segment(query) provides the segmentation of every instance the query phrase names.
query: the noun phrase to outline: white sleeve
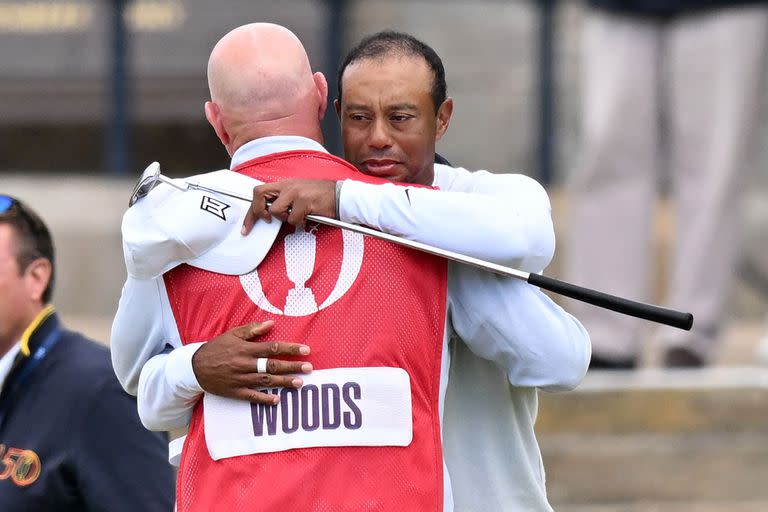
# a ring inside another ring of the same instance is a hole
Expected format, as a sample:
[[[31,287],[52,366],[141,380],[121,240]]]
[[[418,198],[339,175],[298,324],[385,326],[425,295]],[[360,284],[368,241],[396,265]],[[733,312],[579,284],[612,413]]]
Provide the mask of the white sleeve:
[[[153,356],[162,352],[167,345],[177,347],[181,345],[167,298],[162,277],[148,280],[140,280],[128,276],[123,288],[117,311],[113,322],[110,340],[110,347],[113,366],[118,379],[125,390],[132,395],[137,395],[139,377],[143,365]]]
[[[568,390],[576,387],[586,374],[591,354],[591,346],[588,334],[579,321],[565,311],[536,287],[519,280],[503,277],[459,264],[451,263],[449,267],[449,304],[452,326],[456,333],[477,356],[496,362],[504,369],[512,385],[522,387],[538,387],[548,391]]]
[[[341,220],[370,226],[385,232],[445,249],[530,272],[539,272],[549,264],[553,255],[555,242],[550,203],[546,191],[535,180],[519,174],[493,174],[485,172],[472,173],[464,172],[472,178],[464,181],[472,184],[459,191],[397,186],[393,184],[375,185],[349,180],[343,182],[339,199],[339,215]]]
[[[183,347],[167,296],[162,277],[149,280],[138,280],[129,276],[124,286],[117,312],[113,324],[110,344],[113,366],[119,381],[126,391],[137,396],[139,415],[145,427],[151,430],[168,430],[185,426],[189,421],[193,405],[203,392],[192,370],[191,357],[201,344],[195,343]]]
[[[137,399],[139,416],[144,426],[149,430],[164,431],[185,427],[189,424],[194,406],[203,393],[192,368],[192,356],[204,343],[192,343],[152,357],[144,366],[141,372]]]

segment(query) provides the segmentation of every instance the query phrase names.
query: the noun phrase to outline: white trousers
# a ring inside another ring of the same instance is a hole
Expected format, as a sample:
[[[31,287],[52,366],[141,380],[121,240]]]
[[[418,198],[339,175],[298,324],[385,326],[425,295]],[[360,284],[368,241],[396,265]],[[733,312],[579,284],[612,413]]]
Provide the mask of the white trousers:
[[[572,282],[637,300],[650,301],[653,208],[662,170],[669,173],[677,225],[671,257],[666,305],[694,313],[694,328],[690,333],[663,326],[658,334],[664,346],[687,346],[708,360],[713,354],[732,279],[739,238],[741,186],[760,103],[764,58],[768,40],[768,6],[756,6],[700,12],[666,21],[589,11],[583,29],[582,96],[583,148],[579,167],[569,181],[570,215],[564,275]],[[568,306],[590,332],[594,354],[609,359],[635,357],[641,352],[645,322],[574,301]]]

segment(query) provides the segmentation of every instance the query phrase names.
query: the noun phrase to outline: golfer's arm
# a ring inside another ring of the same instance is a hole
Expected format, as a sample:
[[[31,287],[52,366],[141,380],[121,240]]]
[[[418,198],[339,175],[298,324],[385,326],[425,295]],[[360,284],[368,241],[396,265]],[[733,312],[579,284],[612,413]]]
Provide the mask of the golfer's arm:
[[[499,363],[505,370],[511,385],[522,387],[537,387],[550,391],[571,390],[583,379],[588,367],[591,351],[589,335],[579,321],[565,311],[537,288],[519,280],[499,276],[451,262],[449,280],[449,304],[453,329],[477,356]]]
[[[162,352],[168,343],[180,345],[177,333],[173,336],[164,321],[168,317],[169,309],[162,278],[147,280],[138,280],[129,276],[124,285],[116,314],[112,326],[110,341],[110,348],[113,367],[118,379],[125,391],[132,395],[137,395],[139,376],[143,366],[151,357]]]
[[[137,280],[129,276],[124,286],[111,334],[111,353],[114,370],[123,388],[130,394],[137,395],[138,411],[143,424],[150,430],[168,430],[181,427],[188,423],[193,405],[202,392],[192,371],[191,358],[199,344],[192,344],[182,347],[179,335],[167,297],[162,278],[150,280]]]
[[[458,192],[399,186],[394,184],[374,185],[348,180],[343,183],[339,198],[339,212],[341,220],[367,225],[388,233],[460,253],[527,271],[539,272],[549,264],[554,252],[554,236],[549,199],[543,188],[536,181],[521,175],[489,175],[493,183],[477,192]]]
[[[149,430],[164,431],[185,427],[189,424],[194,406],[203,395],[203,391],[198,382],[192,368],[192,356],[203,343],[193,343],[181,347],[168,350],[151,358],[143,367],[139,381],[137,400],[139,416],[144,426]]]

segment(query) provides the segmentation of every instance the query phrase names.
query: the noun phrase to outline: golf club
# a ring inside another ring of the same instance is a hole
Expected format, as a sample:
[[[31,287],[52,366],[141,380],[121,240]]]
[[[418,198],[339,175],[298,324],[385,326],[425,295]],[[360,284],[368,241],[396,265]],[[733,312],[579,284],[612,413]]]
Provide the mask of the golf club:
[[[519,279],[549,291],[620,313],[690,331],[693,324],[693,315],[688,312],[683,312],[619,297],[538,274],[526,272],[414,241],[409,240],[363,226],[344,222],[339,220],[315,215],[307,215],[307,220],[330,226],[346,229],[455,261],[504,276]],[[179,190],[184,191],[192,189],[205,191],[241,200],[250,204],[253,197],[232,191],[205,186],[189,180],[172,179],[160,174],[160,163],[154,162],[147,167],[133,191],[129,203],[130,207],[161,183],[165,183]]]

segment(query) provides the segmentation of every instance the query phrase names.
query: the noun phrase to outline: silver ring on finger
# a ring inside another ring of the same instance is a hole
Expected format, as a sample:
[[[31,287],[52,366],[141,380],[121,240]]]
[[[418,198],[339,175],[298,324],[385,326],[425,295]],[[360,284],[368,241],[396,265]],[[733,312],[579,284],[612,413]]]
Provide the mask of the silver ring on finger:
[[[264,358],[260,357],[261,358],[257,358],[256,365],[256,372],[259,373],[267,373],[267,370],[268,358]]]

